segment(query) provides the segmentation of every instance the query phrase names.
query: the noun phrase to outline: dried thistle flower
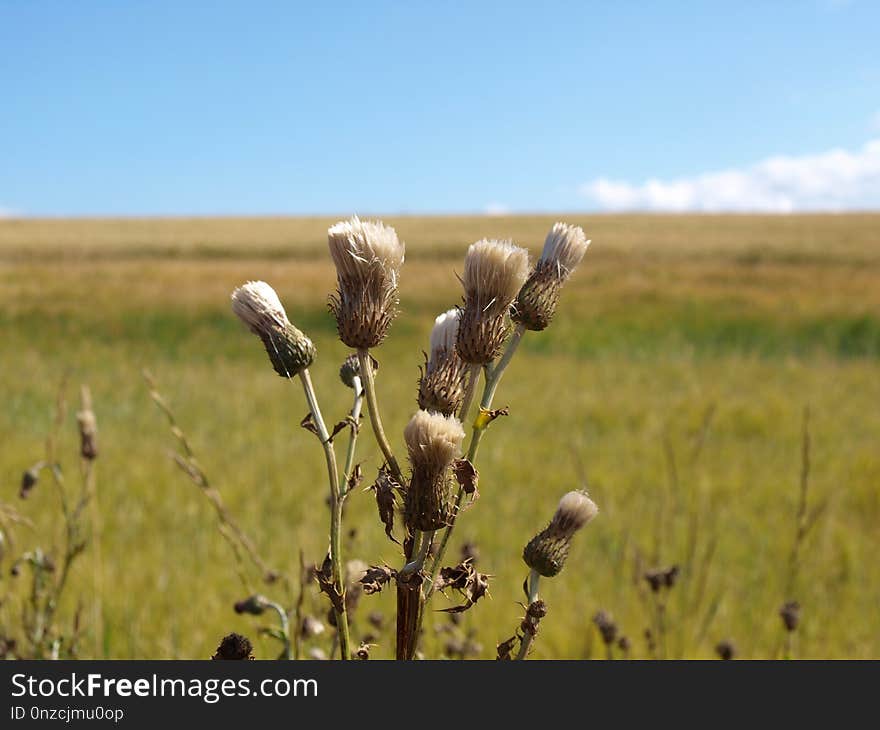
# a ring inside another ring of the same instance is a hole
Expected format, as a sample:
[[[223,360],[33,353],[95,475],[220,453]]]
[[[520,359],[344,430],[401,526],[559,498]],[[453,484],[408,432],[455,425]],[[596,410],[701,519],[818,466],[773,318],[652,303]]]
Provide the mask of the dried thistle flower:
[[[800,606],[798,602],[794,601],[787,601],[780,609],[779,614],[783,622],[785,628],[787,632],[793,632],[798,628],[800,616]]]
[[[291,323],[274,289],[263,281],[251,281],[234,290],[231,296],[233,311],[263,343],[273,367],[281,377],[291,378],[310,366],[316,355],[316,350],[311,340]]]
[[[252,652],[253,648],[250,640],[242,635],[235,633],[231,633],[223,638],[215,653],[212,657],[213,660],[250,660],[254,659]]]
[[[555,312],[561,287],[582,259],[590,243],[581,228],[564,223],[556,222],[546,238],[541,257],[518,294],[511,313],[512,319],[529,330],[540,331],[548,326]]]
[[[430,355],[425,357],[425,365],[420,374],[418,396],[418,404],[421,409],[440,413],[444,415],[453,415],[458,411],[463,401],[467,384],[468,367],[459,356],[456,347],[461,309],[453,308],[436,317],[430,340]]]
[[[26,499],[30,492],[37,484],[39,480],[39,476],[41,471],[46,465],[44,461],[38,462],[23,473],[21,483],[19,495],[21,499]]]
[[[378,221],[362,221],[356,216],[349,220],[339,222],[328,229],[329,249],[337,271],[337,293],[330,296],[330,308],[336,319],[340,339],[351,348],[374,348],[382,342],[396,313],[399,274],[405,258],[405,246],[398,239],[395,230]]]
[[[437,530],[449,524],[453,509],[450,468],[452,462],[461,454],[461,447],[465,434],[461,424],[455,417],[420,410],[411,419],[403,432],[412,469],[412,476],[405,500],[405,520],[410,529],[426,531]]]
[[[299,631],[302,638],[306,639],[318,636],[324,633],[325,629],[324,624],[318,619],[308,615],[303,617]]]
[[[598,508],[585,491],[572,491],[563,496],[548,527],[539,533],[526,545],[523,554],[526,564],[542,576],[553,577],[561,571],[569,552],[571,539],[575,533],[591,521],[598,513]]]
[[[465,294],[464,303],[457,334],[457,348],[459,355],[464,362],[474,364],[485,364],[493,360],[500,352],[508,331],[508,311],[528,275],[528,252],[509,241],[483,239],[470,246],[465,259],[464,272],[461,278]]]
[[[612,645],[617,637],[617,626],[611,614],[603,610],[599,610],[592,619],[600,633],[603,641],[606,646]]]
[[[736,649],[734,643],[729,640],[722,640],[716,645],[715,650],[720,660],[731,660],[735,658],[736,654]]]
[[[680,570],[679,565],[673,565],[667,568],[657,568],[646,571],[644,577],[650,587],[652,592],[657,593],[663,588],[670,589],[675,586]]]

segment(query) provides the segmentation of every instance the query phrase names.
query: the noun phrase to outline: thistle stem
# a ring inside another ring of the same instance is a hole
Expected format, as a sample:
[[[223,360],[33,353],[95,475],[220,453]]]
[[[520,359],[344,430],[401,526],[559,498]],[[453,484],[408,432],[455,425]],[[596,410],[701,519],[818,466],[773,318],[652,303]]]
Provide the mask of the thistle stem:
[[[267,601],[266,605],[278,614],[284,649],[282,656],[288,660],[292,659],[291,643],[289,625],[289,618],[284,608],[280,605],[271,601]]]
[[[376,440],[395,479],[399,484],[404,485],[404,479],[397,461],[394,456],[384,430],[378,409],[372,365],[367,348],[359,348],[358,353],[359,365],[364,387],[370,420]]]
[[[406,563],[400,572],[402,576],[407,576],[421,570],[428,555],[433,541],[434,531],[420,532],[418,535],[419,539],[413,550],[414,557],[412,561]]]
[[[354,467],[354,460],[358,435],[359,426],[364,394],[360,377],[356,375],[353,377],[354,399],[350,414],[352,421],[348,446],[343,474],[341,489],[342,494],[345,495],[348,489],[348,483]]]
[[[348,623],[344,601],[344,584],[343,580],[341,538],[342,504],[336,458],[332,442],[320,410],[308,369],[304,368],[299,374],[309,406],[325,455],[329,480],[331,502],[330,553],[333,582],[341,603],[341,610],[334,607],[342,659],[347,661],[351,655]]]
[[[516,327],[503,355],[495,367],[488,371],[480,405],[480,412],[490,410],[499,383],[505,371],[517,349],[526,329],[521,324]],[[450,525],[446,527],[437,551],[431,570],[431,580],[426,590],[426,601],[433,592],[434,581],[438,573],[463,500],[464,490],[460,487],[457,494]],[[475,461],[481,440],[488,424],[482,422],[479,416],[474,421],[472,434],[466,458],[472,463]]]
[[[468,374],[468,385],[459,412],[459,420],[463,422],[467,419],[468,413],[476,392],[476,388],[481,369],[481,364],[470,364]]]
[[[535,570],[532,570],[528,580],[528,601],[530,605],[536,601],[538,596],[538,588],[540,576]],[[524,660],[527,655],[535,636],[535,633],[524,632],[519,651],[515,660]]]

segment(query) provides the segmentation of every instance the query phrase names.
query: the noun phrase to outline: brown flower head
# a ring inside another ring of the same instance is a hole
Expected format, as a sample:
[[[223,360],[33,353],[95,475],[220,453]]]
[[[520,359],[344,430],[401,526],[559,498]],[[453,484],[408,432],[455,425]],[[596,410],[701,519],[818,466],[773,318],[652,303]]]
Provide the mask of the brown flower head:
[[[537,331],[545,329],[549,324],[555,312],[561,287],[582,259],[590,243],[581,228],[557,221],[552,228],[546,239],[541,257],[518,294],[511,313],[513,320],[528,329]]]
[[[408,527],[425,531],[436,530],[448,524],[452,515],[451,463],[461,454],[461,446],[465,435],[461,424],[456,417],[419,410],[411,419],[405,429],[404,435],[412,471],[411,481],[405,497],[405,517]]]
[[[502,241],[484,239],[470,245],[465,260],[464,272],[461,278],[465,294],[464,303],[457,334],[457,350],[462,360],[468,363],[485,364],[491,361],[499,354],[509,329],[508,320],[508,309],[528,276],[528,252],[509,241]]]
[[[330,297],[330,308],[336,319],[340,339],[351,348],[368,348],[376,346],[382,342],[396,313],[399,274],[405,258],[405,246],[399,240],[394,229],[376,221],[362,221],[356,217],[337,223],[328,230],[329,249],[337,271],[337,292]]]
[[[461,310],[455,308],[447,311],[437,317],[430,337],[430,354],[427,358],[419,380],[418,403],[421,409],[448,415],[454,415],[461,406],[466,388],[467,366],[458,355],[456,343]]]
[[[263,281],[251,281],[236,289],[231,295],[233,311],[263,343],[274,369],[280,376],[290,378],[309,367],[315,358],[316,350],[311,340],[291,323],[274,289]]]
[[[547,577],[555,576],[562,570],[570,548],[570,543],[574,534],[598,515],[598,508],[584,491],[572,491],[563,496],[555,514],[548,527],[536,535],[525,547],[523,555],[526,564],[541,575]]]

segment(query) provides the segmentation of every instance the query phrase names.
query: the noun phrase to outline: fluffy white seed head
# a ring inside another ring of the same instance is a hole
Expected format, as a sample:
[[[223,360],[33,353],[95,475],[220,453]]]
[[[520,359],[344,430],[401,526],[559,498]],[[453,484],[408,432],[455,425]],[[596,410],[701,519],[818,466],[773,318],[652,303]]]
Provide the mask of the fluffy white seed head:
[[[461,310],[457,308],[453,308],[436,317],[434,326],[431,333],[430,340],[431,357],[434,358],[439,351],[451,352],[456,342]]]
[[[572,491],[565,494],[560,501],[550,527],[557,535],[569,538],[598,515],[598,507],[584,491]]]
[[[332,258],[340,276],[357,280],[368,277],[373,267],[380,266],[391,278],[394,284],[405,257],[405,246],[399,240],[395,230],[379,221],[363,221],[356,216],[348,220],[338,222],[328,229],[328,242]]]
[[[466,256],[462,280],[468,305],[472,301],[485,311],[492,309],[492,314],[506,310],[517,295],[529,273],[528,251],[517,246],[510,241],[483,239],[471,245]]]
[[[545,263],[552,264],[557,270],[559,276],[564,279],[573,271],[580,262],[585,254],[590,243],[582,228],[557,221],[553,226],[546,238],[542,254],[538,263]]]
[[[289,322],[287,315],[275,290],[268,283],[261,281],[250,281],[234,290],[231,296],[233,312],[256,334],[262,336],[273,329],[284,328]]]
[[[446,416],[419,409],[404,429],[404,435],[410,460],[414,467],[422,466],[439,471],[444,469],[461,454],[461,448],[465,435],[461,422],[454,416]]]

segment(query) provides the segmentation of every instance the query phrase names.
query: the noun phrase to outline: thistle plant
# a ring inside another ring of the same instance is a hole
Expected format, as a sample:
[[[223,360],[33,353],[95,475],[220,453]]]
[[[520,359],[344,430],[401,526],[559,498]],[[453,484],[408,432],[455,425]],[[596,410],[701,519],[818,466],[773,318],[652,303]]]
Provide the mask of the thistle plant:
[[[324,451],[329,480],[331,517],[329,554],[331,569],[330,577],[324,576],[322,587],[328,595],[334,608],[342,659],[350,659],[351,651],[346,611],[341,539],[342,519],[342,499],[337,464],[332,439],[322,415],[308,369],[315,357],[316,351],[310,339],[291,324],[275,291],[266,282],[249,282],[232,293],[232,308],[236,315],[262,340],[274,369],[278,374],[288,378],[298,376],[302,384],[310,412],[310,425],[320,441]]]
[[[232,292],[232,310],[262,342],[275,372],[288,379],[300,378],[310,411],[301,424],[318,436],[327,462],[331,516],[328,555],[308,573],[332,602],[327,624],[334,626],[342,658],[367,659],[384,622],[370,618],[372,630],[351,641],[350,618],[362,594],[369,596],[394,583],[397,592],[396,655],[402,659],[414,659],[428,603],[435,592],[459,594],[460,604],[446,609],[455,627],[458,615],[489,594],[489,575],[476,571],[473,549],[468,549],[456,566],[443,566],[444,554],[466,495],[475,501],[479,479],[475,463],[481,441],[490,423],[509,411],[491,408],[499,384],[526,331],[544,329],[553,317],[562,285],[583,257],[588,241],[579,228],[557,223],[548,235],[540,261],[530,270],[528,252],[510,241],[484,239],[468,247],[461,279],[464,303],[436,317],[419,379],[416,399],[419,407],[402,433],[410,469],[402,472],[382,423],[375,384],[378,365],[371,352],[383,342],[397,313],[399,278],[406,250],[392,227],[355,217],[329,227],[328,244],[337,275],[337,288],[328,300],[341,342],[353,351],[339,369],[340,382],[354,392],[349,414],[329,430],[323,418],[309,373],[317,352],[310,338],[291,323],[275,291],[265,282],[249,282]],[[403,549],[401,567],[342,560],[342,505],[363,477],[362,464],[356,464],[360,415],[365,402],[375,439],[384,459],[371,486],[386,535]],[[595,505],[584,492],[572,492],[564,496],[550,524],[527,545],[523,555],[531,571],[526,587],[529,603],[518,634],[499,648],[499,655],[525,657],[547,608],[537,595],[539,578],[555,576],[563,567],[573,535],[597,515]],[[286,610],[282,604],[254,591],[234,605],[237,613],[258,616],[268,611],[278,614],[279,628],[265,630],[283,642],[282,657],[298,657],[306,650],[301,643],[323,634],[324,623],[305,613],[304,594],[308,580],[302,577],[295,607]],[[251,546],[226,513],[216,494],[220,519],[234,548]],[[169,414],[173,432],[182,440],[185,453],[178,458],[206,486],[184,436]],[[348,427],[349,437],[344,467],[338,468],[332,439]],[[468,414],[481,378],[484,383],[477,416],[470,423]],[[450,656],[471,655],[475,647],[460,650],[447,647]],[[308,656],[327,656],[322,647],[307,648]],[[464,457],[465,421],[472,431]],[[301,554],[301,575],[307,571]]]
[[[531,570],[526,582],[526,591],[529,609],[538,601],[538,585],[541,577],[551,578],[559,574],[563,568],[569,553],[572,537],[598,515],[598,508],[585,491],[572,491],[563,496],[551,521],[547,527],[535,535],[527,544],[523,552],[523,560]],[[520,648],[516,658],[525,659],[537,632],[537,622],[531,630],[525,630],[520,640]]]

